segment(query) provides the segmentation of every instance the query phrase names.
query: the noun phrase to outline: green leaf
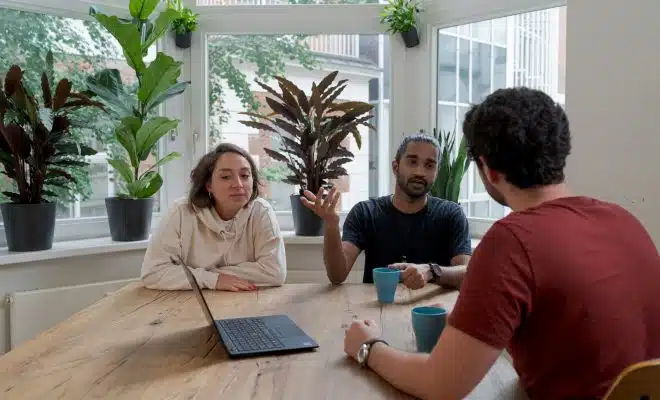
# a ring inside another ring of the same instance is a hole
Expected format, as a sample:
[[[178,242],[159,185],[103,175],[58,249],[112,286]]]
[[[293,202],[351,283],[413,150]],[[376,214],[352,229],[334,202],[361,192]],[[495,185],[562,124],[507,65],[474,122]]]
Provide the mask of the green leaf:
[[[156,97],[177,83],[177,80],[181,73],[181,62],[176,61],[171,57],[161,52],[159,52],[153,62],[147,67],[141,80],[141,84],[137,94],[139,100],[144,104],[148,104],[152,98]]]
[[[140,160],[145,160],[149,155],[153,147],[158,141],[162,137],[172,130],[176,128],[179,122],[178,120],[174,120],[164,117],[154,117],[145,123],[139,130],[136,135],[137,152]]]
[[[115,159],[109,158],[107,161],[121,176],[128,185],[132,184],[134,181],[133,174],[130,166],[123,160],[119,159]]]
[[[98,13],[94,15],[98,22],[116,38],[123,50],[128,65],[134,69],[138,74],[142,74],[146,67],[143,60],[142,55],[141,38],[137,26],[131,23],[122,23],[118,17]]]
[[[149,112],[158,106],[165,101],[184,92],[186,88],[190,85],[190,81],[176,83],[165,91],[157,95],[152,97],[148,104],[145,107],[145,113]]]
[[[129,10],[132,17],[137,19],[141,21],[146,21],[156,8],[160,2],[160,0],[130,0],[129,6]]]
[[[119,116],[120,118],[126,116],[133,115],[133,111],[130,105],[132,100],[127,94],[124,86],[122,82],[119,70],[115,69],[105,69],[87,78],[87,86],[89,90],[104,101],[108,107],[112,108]]]
[[[142,45],[142,50],[144,54],[157,40],[158,40],[166,34],[173,21],[177,19],[180,15],[178,11],[171,9],[167,9],[159,14],[159,15],[155,21],[153,28],[146,40]]]
[[[145,174],[139,179],[127,185],[127,188],[131,197],[138,198],[148,198],[152,196],[159,190],[163,183],[162,177],[156,171],[150,171]]]
[[[145,172],[142,176],[146,175],[148,172],[153,170],[157,171],[160,167],[168,162],[180,157],[181,155],[180,153],[176,152],[171,152],[157,161],[154,165],[150,167],[148,171]]]
[[[134,169],[139,168],[139,163],[135,136],[135,132],[139,129],[140,120],[136,117],[128,117],[123,119],[121,124],[115,129],[115,135],[120,145],[125,149],[129,156],[130,162]]]

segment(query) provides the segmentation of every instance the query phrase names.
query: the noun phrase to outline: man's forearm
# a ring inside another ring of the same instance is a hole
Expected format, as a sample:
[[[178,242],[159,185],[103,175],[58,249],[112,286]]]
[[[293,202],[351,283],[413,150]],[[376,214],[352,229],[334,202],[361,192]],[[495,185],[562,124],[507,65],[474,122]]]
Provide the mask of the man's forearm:
[[[341,236],[338,224],[326,224],[324,232],[323,253],[324,261],[327,274],[328,277],[333,284],[338,284],[343,282],[348,274],[347,269],[346,257],[345,257],[342,246]]]
[[[431,386],[433,385],[429,369],[426,365],[429,359],[429,355],[424,353],[407,353],[393,348],[382,343],[377,343],[372,346],[368,360],[368,366],[389,383],[402,391],[422,399],[430,398],[433,391]]]
[[[442,272],[440,275],[435,277],[435,283],[442,285],[450,286],[456,288],[460,288],[466,273],[467,269],[467,265],[457,265],[453,266],[440,266]]]

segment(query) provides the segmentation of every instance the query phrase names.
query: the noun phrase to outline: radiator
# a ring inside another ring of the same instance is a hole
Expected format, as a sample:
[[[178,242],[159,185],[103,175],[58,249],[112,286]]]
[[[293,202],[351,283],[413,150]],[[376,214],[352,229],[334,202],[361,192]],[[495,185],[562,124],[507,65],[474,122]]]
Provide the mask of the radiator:
[[[104,297],[137,279],[111,281],[72,286],[67,286],[47,289],[8,293],[9,313],[10,347],[12,349],[26,341],[34,338],[44,331],[51,328]]]

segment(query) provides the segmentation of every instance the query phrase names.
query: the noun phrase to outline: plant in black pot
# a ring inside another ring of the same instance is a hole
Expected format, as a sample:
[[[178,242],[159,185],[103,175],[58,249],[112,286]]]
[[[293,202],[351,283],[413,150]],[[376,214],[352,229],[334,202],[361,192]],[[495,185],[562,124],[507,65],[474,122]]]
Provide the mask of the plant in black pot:
[[[119,196],[106,198],[106,205],[112,239],[116,241],[134,241],[147,239],[150,231],[154,197],[164,183],[158,168],[181,155],[174,151],[158,159],[158,141],[178,126],[179,121],[158,115],[158,109],[163,102],[184,92],[190,82],[177,82],[181,73],[182,63],[161,52],[147,65],[145,59],[149,48],[168,32],[172,23],[180,15],[176,10],[164,9],[155,20],[149,19],[159,2],[154,0],[131,0],[129,5],[132,21],[95,12],[92,8],[90,14],[115,37],[122,48],[128,64],[135,72],[138,79],[137,87],[132,91],[123,85],[119,71],[115,69],[102,70],[89,78],[87,83],[90,91],[99,97],[120,121],[115,131],[115,136],[121,147],[120,151],[111,153],[108,161],[118,175]]]
[[[168,8],[179,12],[180,16],[173,21],[173,30],[175,34],[175,43],[177,47],[184,49],[190,48],[191,44],[192,33],[198,28],[198,14],[194,14],[191,9],[183,6],[183,0],[168,0]]]
[[[381,15],[381,23],[388,24],[387,32],[400,34],[407,48],[417,47],[420,42],[419,33],[417,29],[417,24],[416,15],[422,10],[416,0],[389,0],[389,3],[385,7]]]
[[[11,202],[0,204],[9,251],[29,251],[46,250],[52,247],[55,227],[57,194],[52,191],[58,188],[71,193],[77,179],[66,170],[72,167],[86,166],[83,156],[96,154],[96,150],[73,141],[69,131],[72,124],[69,116],[73,111],[87,107],[104,107],[83,94],[73,92],[70,80],[62,79],[56,85],[50,69],[41,75],[41,104],[23,82],[23,70],[14,64],[4,78],[4,90],[0,90],[0,162],[5,170],[1,172],[13,182],[15,190],[2,192]],[[52,67],[52,53],[48,52],[47,59]]]
[[[359,127],[364,126],[374,129],[368,122],[373,116],[369,114],[374,105],[357,101],[337,101],[346,87],[348,80],[344,79],[335,82],[338,72],[334,71],[322,79],[318,84],[313,82],[309,96],[292,82],[283,77],[275,77],[279,86],[279,91],[257,80],[257,84],[267,92],[266,101],[270,111],[263,114],[243,112],[255,120],[239,121],[244,125],[277,135],[281,144],[277,149],[263,149],[273,160],[285,163],[290,174],[281,181],[297,186],[299,193],[291,196],[291,204],[296,234],[302,236],[321,236],[323,229],[322,220],[302,204],[300,197],[306,188],[315,194],[332,180],[348,174],[343,165],[353,160],[354,156],[344,145],[344,141],[350,134],[354,138],[359,149],[362,141]]]

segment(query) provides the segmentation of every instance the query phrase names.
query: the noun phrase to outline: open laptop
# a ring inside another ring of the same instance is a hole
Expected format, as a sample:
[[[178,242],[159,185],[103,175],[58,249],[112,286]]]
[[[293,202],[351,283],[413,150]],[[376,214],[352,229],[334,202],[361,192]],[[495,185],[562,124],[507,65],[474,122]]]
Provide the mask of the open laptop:
[[[186,266],[182,265],[197,299],[210,325],[216,330],[230,357],[234,358],[287,353],[301,351],[312,350],[320,346],[301,329],[287,315],[275,315],[215,320],[205,299],[194,275]]]

